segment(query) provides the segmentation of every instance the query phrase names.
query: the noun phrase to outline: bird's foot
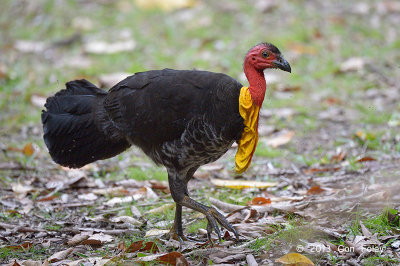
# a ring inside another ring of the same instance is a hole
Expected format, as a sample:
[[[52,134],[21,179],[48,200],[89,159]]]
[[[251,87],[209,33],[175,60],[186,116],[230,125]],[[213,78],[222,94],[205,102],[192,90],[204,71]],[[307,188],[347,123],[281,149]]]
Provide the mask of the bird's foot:
[[[180,244],[183,244],[184,241],[188,241],[188,240],[184,235],[182,230],[177,230],[175,225],[175,223],[171,229],[170,228],[169,237],[171,239],[173,239],[180,242]]]
[[[174,224],[173,227],[170,229],[169,236],[170,239],[173,239],[180,242],[181,246],[184,244],[184,241],[194,242],[198,243],[202,243],[203,242],[196,239],[188,237],[187,237],[184,235],[182,230],[177,230],[176,226]]]
[[[207,232],[208,238],[211,243],[213,243],[211,236],[212,231],[214,230],[218,237],[220,243],[221,241],[222,243],[221,233],[218,225],[217,222],[222,226],[235,235],[236,241],[237,243],[239,240],[239,235],[232,225],[227,221],[225,217],[214,208],[212,207],[206,207],[207,211],[203,214],[205,214],[208,221],[207,228]]]

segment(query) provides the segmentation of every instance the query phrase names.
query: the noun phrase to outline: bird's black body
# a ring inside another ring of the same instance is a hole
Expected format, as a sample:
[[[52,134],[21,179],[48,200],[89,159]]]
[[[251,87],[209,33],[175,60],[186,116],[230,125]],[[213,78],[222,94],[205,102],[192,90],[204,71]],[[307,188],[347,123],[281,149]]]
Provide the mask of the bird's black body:
[[[238,234],[231,224],[215,208],[206,206],[189,197],[187,183],[200,166],[218,159],[231,147],[234,141],[239,141],[239,155],[240,169],[245,170],[248,166],[258,138],[257,131],[258,111],[263,102],[266,88],[263,70],[267,68],[279,68],[290,73],[291,67],[274,45],[266,43],[260,43],[248,51],[244,63],[244,71],[251,85],[241,91],[242,85],[232,78],[224,74],[192,70],[178,70],[166,69],[137,73],[118,83],[107,92],[102,90],[85,80],[68,81],[66,88],[47,100],[42,116],[45,142],[54,161],[64,166],[77,168],[98,160],[113,157],[133,145],[140,147],[155,163],[163,165],[167,168],[171,194],[176,204],[175,221],[170,233],[172,237],[181,241],[185,239],[182,227],[182,205],[205,214],[208,221],[207,229],[208,237],[211,241],[211,232],[215,231],[221,241],[218,223],[235,234],[238,240]],[[242,112],[246,120],[241,117]]]
[[[68,82],[66,88],[47,100],[42,116],[45,142],[54,161],[64,166],[76,168],[97,160],[113,157],[133,145],[140,147],[155,163],[164,165],[167,169],[171,194],[177,204],[175,222],[172,231],[174,238],[184,239],[181,219],[183,205],[204,213],[211,223],[207,228],[209,233],[213,229],[219,232],[215,219],[231,231],[236,232],[223,216],[211,208],[192,200],[188,195],[187,184],[197,169],[202,165],[216,160],[228,150],[234,142],[239,140],[244,129],[243,119],[239,113],[239,97],[242,86],[239,82],[224,74],[201,71],[194,71],[165,69],[138,73],[127,78],[117,84],[107,92],[99,89],[85,79]]]
[[[164,69],[137,73],[116,84],[108,93],[97,88],[86,80],[80,80],[69,82],[66,89],[49,98],[46,104],[47,111],[43,111],[44,138],[53,159],[59,164],[73,168],[80,167],[93,161],[112,157],[128,148],[132,144],[138,146],[155,162],[177,170],[191,168],[189,163],[197,167],[217,159],[226,152],[234,141],[239,139],[244,128],[243,120],[238,111],[238,103],[241,84],[227,75],[213,72]]]
[[[239,139],[244,128],[243,120],[238,111],[238,103],[241,84],[224,74],[220,74],[203,71],[182,71],[165,69],[138,73],[129,77],[111,88],[104,100],[104,106],[114,126],[124,133],[129,142],[140,147],[144,152],[158,164],[162,164],[169,168],[186,168],[186,161],[191,159],[188,153],[184,159],[184,153],[190,149],[197,154],[203,153],[203,159],[197,164],[202,165],[205,159],[209,163],[208,157],[214,157],[206,151],[219,144],[214,142],[232,142]]]

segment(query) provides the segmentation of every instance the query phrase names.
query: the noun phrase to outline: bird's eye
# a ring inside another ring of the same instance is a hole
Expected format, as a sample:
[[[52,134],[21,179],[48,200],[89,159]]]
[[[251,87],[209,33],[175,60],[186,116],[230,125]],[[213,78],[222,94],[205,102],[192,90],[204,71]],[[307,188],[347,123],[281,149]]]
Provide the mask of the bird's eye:
[[[266,58],[270,55],[269,54],[267,51],[263,51],[262,53],[262,57],[265,58]]]

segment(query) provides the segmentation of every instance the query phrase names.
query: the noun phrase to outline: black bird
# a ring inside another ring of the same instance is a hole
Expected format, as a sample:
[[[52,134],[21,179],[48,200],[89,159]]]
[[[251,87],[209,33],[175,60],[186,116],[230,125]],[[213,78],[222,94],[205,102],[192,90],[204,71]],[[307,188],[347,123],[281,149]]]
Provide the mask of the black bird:
[[[77,80],[68,82],[65,89],[48,98],[42,113],[44,140],[54,161],[61,165],[73,168],[78,168],[95,161],[110,158],[126,150],[132,145],[137,146],[158,165],[164,165],[167,170],[170,189],[173,199],[176,203],[175,221],[171,230],[171,237],[180,241],[185,240],[182,225],[182,205],[205,214],[208,221],[207,229],[209,240],[213,229],[221,240],[218,223],[235,234],[238,240],[238,234],[229,222],[215,208],[206,206],[190,198],[187,187],[188,182],[200,166],[215,161],[228,151],[235,140],[239,144],[236,156],[236,171],[240,173],[249,167],[258,139],[258,124],[259,110],[263,102],[266,88],[263,70],[269,68],[278,68],[285,71],[291,72],[290,66],[275,46],[268,43],[260,43],[249,50],[244,61],[244,71],[249,82],[249,87],[245,87],[236,80],[225,74],[194,70],[175,70],[169,69],[140,72],[126,78],[114,86],[107,93],[86,80]]]

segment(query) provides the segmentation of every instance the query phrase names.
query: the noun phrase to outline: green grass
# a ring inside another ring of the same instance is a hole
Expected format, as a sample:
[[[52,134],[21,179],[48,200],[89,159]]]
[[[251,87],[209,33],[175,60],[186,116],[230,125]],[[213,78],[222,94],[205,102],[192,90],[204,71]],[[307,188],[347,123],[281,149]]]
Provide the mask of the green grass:
[[[47,252],[49,251],[48,249],[44,248],[40,248],[34,245],[34,246],[29,249],[23,250],[25,249],[13,249],[6,247],[4,247],[0,248],[0,261],[5,261],[13,259],[18,259],[25,260],[29,259],[34,260],[42,260],[48,257],[49,256]]]
[[[54,231],[59,231],[62,227],[61,225],[53,224],[54,225],[49,225],[45,227],[47,229],[45,230]]]
[[[196,234],[197,233],[199,229],[206,229],[207,225],[207,221],[206,219],[203,219],[196,221],[191,224],[188,226],[187,227],[187,231],[190,233]]]
[[[377,110],[377,107],[371,104],[365,105],[359,104],[356,106],[361,115],[361,122],[365,123],[366,124],[387,124],[389,121],[393,113]]]
[[[399,211],[391,208],[385,208],[381,214],[376,216],[373,216],[369,218],[364,221],[364,225],[374,234],[376,233],[380,236],[384,236],[391,235],[395,234],[396,232],[400,232]]]
[[[264,144],[265,143],[259,142],[256,148],[255,152],[255,156],[271,158],[276,158],[284,156],[284,154],[285,154],[283,150],[277,148],[273,148]]]
[[[388,257],[389,256],[372,256],[374,257],[369,257],[365,259],[365,264],[363,264],[367,266],[384,265],[399,265],[400,261],[400,260]]]
[[[164,181],[168,180],[168,175],[165,169],[155,167],[151,169],[142,170],[141,168],[137,167],[129,167],[126,172],[128,177],[132,178],[133,179],[141,181],[146,180],[155,180]]]
[[[250,201],[254,198],[252,194],[243,194],[242,190],[225,188],[219,188],[218,191],[218,199],[224,202],[230,203],[238,205],[242,205],[244,206]]]

